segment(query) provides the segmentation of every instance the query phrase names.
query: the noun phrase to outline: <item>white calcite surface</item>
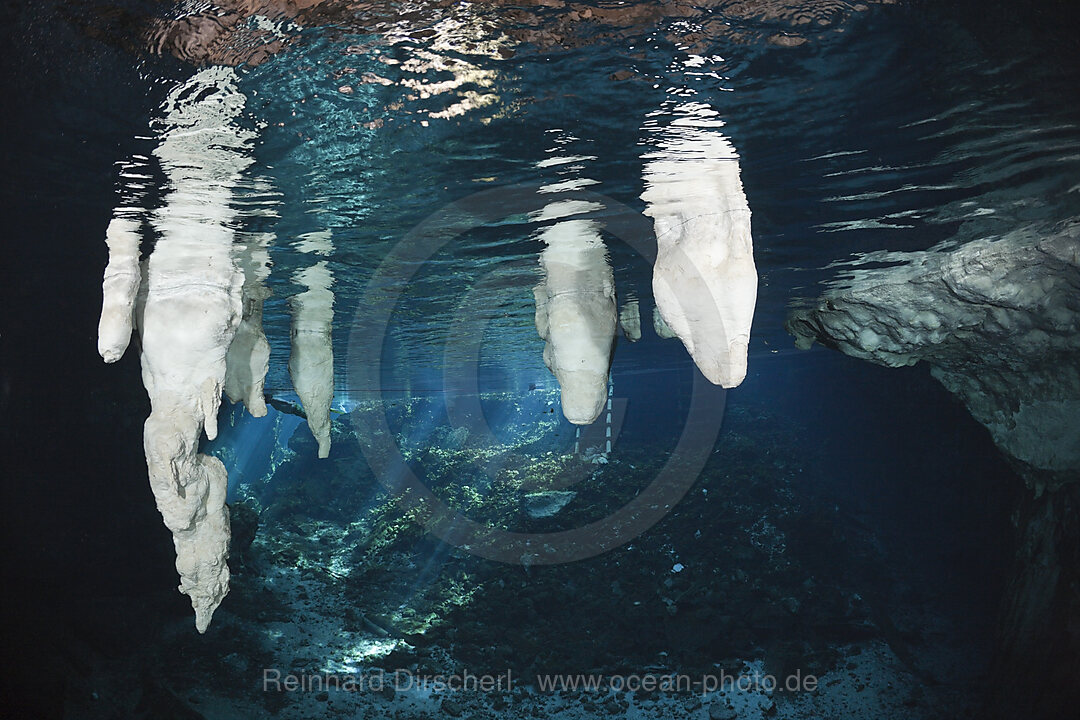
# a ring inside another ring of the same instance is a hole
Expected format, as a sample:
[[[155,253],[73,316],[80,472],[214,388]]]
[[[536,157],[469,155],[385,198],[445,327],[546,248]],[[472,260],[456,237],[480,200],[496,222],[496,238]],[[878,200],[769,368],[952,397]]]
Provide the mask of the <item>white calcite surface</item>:
[[[253,134],[236,124],[246,101],[237,88],[233,70],[208,67],[171,91],[153,128],[159,141],[154,153],[169,184],[161,207],[148,216],[158,238],[140,278],[134,273],[138,255],[138,227],[118,213],[107,233],[111,259],[105,275],[99,349],[105,361],[117,361],[128,343],[132,307],[140,337],[142,377],[151,402],[151,414],[144,426],[144,445],[151,487],[164,521],[173,535],[181,591],[191,597],[198,630],[203,633],[228,590],[229,517],[225,502],[227,484],[226,469],[218,459],[197,452],[201,435],[216,437],[216,416],[226,382],[228,353],[245,315],[245,270],[238,265],[232,225],[235,215],[231,205],[239,175],[250,163],[249,147]],[[251,262],[250,296],[257,296],[258,254],[241,248]],[[236,353],[246,359],[249,375],[262,365],[252,361],[257,340],[249,351]],[[250,387],[261,386],[261,378],[247,377],[244,398],[253,406]],[[252,305],[246,321],[256,322],[256,307]]]
[[[996,444],[1017,462],[1028,480],[1038,487],[1080,478],[1080,222],[1074,220],[1056,227],[1028,226],[1000,236],[971,241],[959,247],[908,253],[881,253],[866,257],[868,261],[894,264],[890,267],[856,268],[845,275],[811,307],[793,311],[787,325],[803,348],[816,340],[856,357],[888,366],[904,366],[926,361],[935,377],[962,400],[975,418],[989,429]]]
[[[124,215],[117,211],[106,230],[106,240],[109,251],[109,259],[103,278],[103,305],[99,321],[98,338],[98,351],[102,358],[109,363],[119,360],[127,349],[133,328],[135,306],[141,282],[140,256],[141,224],[138,218]]]
[[[540,337],[545,340],[544,361],[560,383],[563,414],[571,423],[582,425],[590,424],[598,417],[606,404],[608,377],[617,323],[617,315],[613,275],[597,223],[586,218],[560,221],[544,229],[539,236],[546,246],[539,257],[544,280],[533,289],[536,305],[535,322]]]
[[[653,271],[653,295],[663,322],[682,342],[707,380],[725,387],[735,387],[745,378],[750,330],[756,302],[757,276],[753,257],[750,211],[741,183],[738,156],[728,139],[719,130],[722,123],[708,106],[688,102],[675,108],[676,119],[663,127],[646,127],[658,134],[654,151],[645,154],[645,214],[653,219],[657,243],[657,256]],[[658,334],[664,336],[660,322],[653,322]]]
[[[308,424],[318,444],[318,457],[327,458],[330,448],[330,410],[334,389],[334,370],[332,345],[333,301],[333,275],[326,261],[323,260],[294,274],[293,281],[305,289],[292,298],[291,351],[288,365],[293,384],[306,414]],[[320,231],[303,237],[296,247],[302,251],[327,256],[333,249],[329,231]]]
[[[140,336],[142,375],[151,403],[151,414],[145,424],[144,445],[151,487],[165,524],[173,534],[181,591],[191,597],[198,631],[203,633],[229,588],[228,552],[230,537],[226,469],[220,460],[198,452],[201,437],[216,438],[216,417],[223,394],[258,417],[268,413],[263,395],[271,348],[262,328],[263,304],[269,293],[271,234],[238,232],[239,187],[251,185],[242,175],[250,165],[254,132],[240,124],[245,105],[233,69],[205,68],[171,90],[152,128],[159,143],[153,153],[168,183],[161,207],[151,213],[126,200],[115,212],[106,234],[110,257],[103,281],[103,303],[99,329],[99,352],[108,363],[118,360],[127,348],[134,324]],[[292,344],[289,369],[323,458],[328,454],[333,375],[331,332],[333,313],[332,274],[321,258],[292,277],[303,290],[292,298]],[[333,250],[328,232],[301,237],[295,244],[300,252],[326,256]],[[158,236],[151,256],[139,264],[140,239],[148,223]],[[142,183],[148,175],[125,174]]]

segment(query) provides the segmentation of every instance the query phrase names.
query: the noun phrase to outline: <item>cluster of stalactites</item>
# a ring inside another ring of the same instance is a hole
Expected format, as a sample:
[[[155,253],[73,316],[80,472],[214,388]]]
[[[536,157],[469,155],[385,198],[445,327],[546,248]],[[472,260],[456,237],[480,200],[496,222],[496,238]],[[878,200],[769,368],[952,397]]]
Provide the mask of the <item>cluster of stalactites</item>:
[[[236,232],[234,201],[238,181],[249,164],[253,133],[238,122],[245,103],[232,70],[218,67],[201,70],[170,93],[155,124],[157,144],[154,154],[170,184],[160,209],[142,212],[135,203],[125,202],[115,212],[106,234],[110,257],[103,281],[103,305],[99,328],[99,352],[106,362],[118,361],[128,347],[133,329],[138,330],[143,381],[152,405],[144,430],[144,446],[150,483],[165,524],[173,534],[181,591],[191,597],[198,630],[203,633],[230,586],[227,559],[230,538],[226,470],[219,459],[197,452],[203,431],[210,440],[217,435],[216,417],[223,393],[235,402],[243,402],[254,417],[266,415],[263,388],[271,350],[262,329],[262,309],[269,273],[268,236]],[[294,302],[293,356],[289,365],[324,458],[329,449],[329,404],[333,389],[332,354],[329,331],[332,309],[329,272],[318,266],[299,279],[308,287]],[[140,239],[147,224],[158,236],[151,255],[140,263]]]

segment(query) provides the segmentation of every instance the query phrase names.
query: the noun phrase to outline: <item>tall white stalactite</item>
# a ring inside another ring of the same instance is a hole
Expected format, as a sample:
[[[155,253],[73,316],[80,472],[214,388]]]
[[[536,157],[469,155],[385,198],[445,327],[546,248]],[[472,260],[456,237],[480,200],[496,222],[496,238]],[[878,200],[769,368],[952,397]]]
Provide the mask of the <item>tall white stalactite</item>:
[[[613,274],[597,220],[574,217],[602,210],[602,204],[574,196],[576,190],[597,182],[581,175],[582,163],[596,158],[590,155],[573,154],[570,148],[575,139],[568,134],[556,133],[547,157],[536,164],[539,169],[556,174],[560,180],[543,186],[539,193],[555,195],[543,208],[529,215],[534,222],[556,221],[536,235],[546,246],[539,256],[543,279],[534,289],[536,329],[545,343],[542,359],[560,384],[562,413],[572,424],[587,425],[596,420],[607,403],[609,370],[618,322]]]
[[[246,103],[231,69],[213,67],[202,70],[168,94],[162,114],[153,125],[160,142],[154,152],[169,183],[163,206],[149,218],[159,238],[145,266],[135,313],[141,340],[142,377],[151,401],[151,414],[144,426],[144,444],[150,481],[160,513],[173,535],[182,592],[190,596],[199,632],[204,632],[228,589],[229,518],[225,502],[227,484],[226,469],[218,459],[197,453],[203,429],[211,440],[217,435],[216,417],[226,380],[226,358],[244,314],[245,274],[235,260],[232,199],[241,173],[251,162],[248,156],[252,133],[235,124]],[[110,264],[106,272],[99,348],[106,361],[118,360],[126,344],[125,311],[135,298],[134,259],[137,255],[137,229],[120,216],[109,227]],[[252,378],[249,385],[261,385],[261,379]]]
[[[745,378],[749,337],[756,300],[757,276],[753,256],[749,207],[741,184],[738,157],[728,139],[717,130],[723,124],[707,105],[688,103],[676,107],[677,119],[660,129],[655,151],[645,155],[645,214],[653,219],[658,248],[653,274],[653,294],[660,316],[682,342],[707,380],[725,387],[735,387]]]

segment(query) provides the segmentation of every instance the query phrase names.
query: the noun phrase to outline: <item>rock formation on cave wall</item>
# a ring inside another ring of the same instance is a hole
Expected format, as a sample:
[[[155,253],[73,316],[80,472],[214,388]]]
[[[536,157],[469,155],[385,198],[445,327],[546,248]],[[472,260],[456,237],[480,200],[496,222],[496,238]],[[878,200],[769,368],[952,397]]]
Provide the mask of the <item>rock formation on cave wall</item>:
[[[853,269],[812,306],[791,312],[787,327],[803,348],[817,340],[850,355],[890,367],[927,362],[934,377],[958,396],[1037,491],[1080,478],[1080,221],[1073,220],[1052,228],[1032,224],[1000,236],[971,241],[954,249],[941,248],[911,253],[879,253],[865,258],[892,266]]]
[[[1074,681],[1080,664],[1080,635],[1068,629],[1080,612],[1080,523],[1076,522],[1080,499],[1080,385],[1080,221],[1074,219],[1056,226],[1029,225],[1003,235],[915,253],[880,253],[866,258],[895,265],[852,270],[812,306],[791,312],[787,326],[804,348],[817,341],[854,356],[891,367],[927,362],[934,377],[957,395],[1034,490],[1021,499],[1014,513],[1016,553],[1001,607],[988,711],[990,717],[1065,717],[1080,703],[1080,690]]]

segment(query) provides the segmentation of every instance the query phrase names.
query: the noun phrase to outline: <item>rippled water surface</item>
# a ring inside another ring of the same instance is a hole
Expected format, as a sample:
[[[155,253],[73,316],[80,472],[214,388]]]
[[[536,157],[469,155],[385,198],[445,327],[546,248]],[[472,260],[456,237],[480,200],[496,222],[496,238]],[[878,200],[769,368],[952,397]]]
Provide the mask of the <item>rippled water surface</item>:
[[[388,369],[387,383],[436,387],[442,359],[467,350],[477,332],[485,382],[502,390],[548,382],[533,321],[532,289],[539,279],[540,232],[555,219],[543,209],[562,200],[589,204],[553,212],[595,219],[611,260],[619,302],[639,297],[648,326],[651,261],[639,253],[652,229],[640,217],[646,158],[677,118],[714,118],[709,133],[731,144],[753,216],[754,253],[761,280],[749,363],[789,347],[780,327],[786,305],[815,295],[831,264],[849,262],[878,251],[923,249],[1032,222],[1053,222],[1075,215],[1078,131],[1069,70],[1035,49],[1019,57],[967,32],[952,18],[877,7],[795,49],[701,33],[724,14],[658,20],[579,39],[569,50],[514,40],[516,24],[493,13],[448,12],[438,20],[413,20],[394,32],[364,34],[341,28],[279,26],[289,45],[257,67],[236,70],[245,112],[236,122],[247,134],[243,152],[252,162],[236,185],[237,229],[265,233],[273,263],[265,325],[277,357],[288,357],[288,299],[298,291],[294,273],[324,260],[335,297],[334,343],[339,383],[346,383],[347,341],[367,283],[395,247],[422,242],[432,255],[416,268],[391,323],[391,351],[412,359]],[[674,360],[648,332],[642,344],[618,343],[616,360],[641,369]],[[273,363],[268,388],[289,389],[283,363]],[[326,238],[316,251],[305,238]]]

